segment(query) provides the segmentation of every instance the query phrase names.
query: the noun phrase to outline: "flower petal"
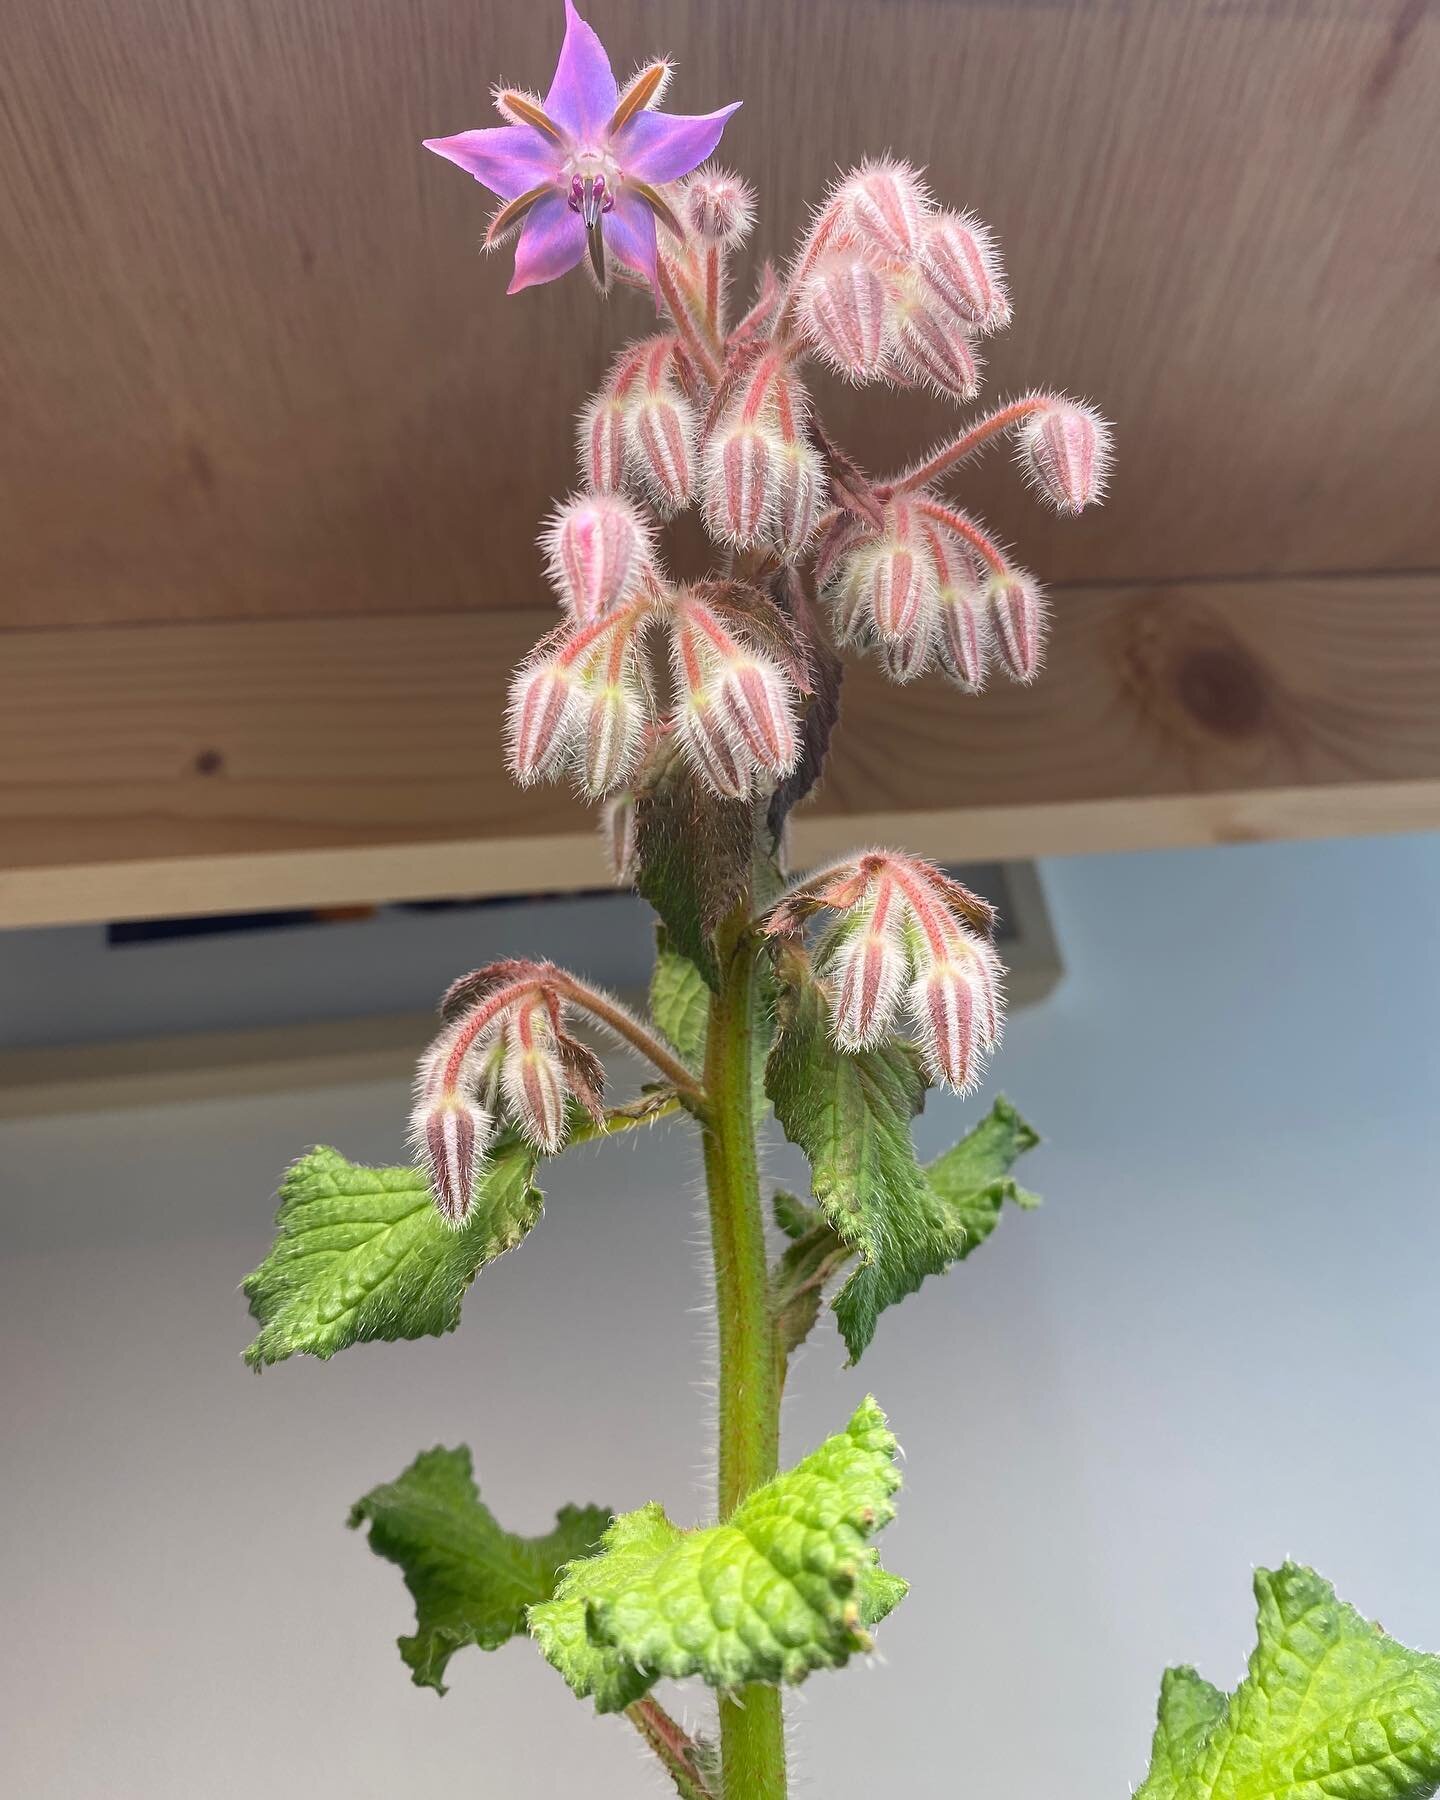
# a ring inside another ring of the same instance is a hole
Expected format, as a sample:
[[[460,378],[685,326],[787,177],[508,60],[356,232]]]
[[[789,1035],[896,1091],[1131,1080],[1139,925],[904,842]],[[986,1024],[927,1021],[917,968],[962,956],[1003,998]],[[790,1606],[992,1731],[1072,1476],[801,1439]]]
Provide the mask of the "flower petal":
[[[608,253],[647,280],[659,299],[657,280],[657,236],[655,216],[644,202],[622,190],[612,211],[602,219]]]
[[[566,34],[544,109],[550,118],[576,138],[595,144],[617,106],[618,88],[606,51],[594,30],[579,17],[571,0],[566,0]]]
[[[424,147],[462,167],[504,201],[509,201],[541,183],[558,179],[558,149],[539,132],[523,125],[466,131],[449,137],[423,140]]]
[[[679,179],[705,161],[713,152],[731,115],[741,103],[736,102],[708,115],[673,115],[650,111],[639,111],[617,134],[613,149],[624,173],[656,184]]]
[[[514,274],[507,290],[509,294],[555,279],[571,270],[586,254],[586,231],[579,214],[571,210],[567,201],[557,193],[538,200],[528,216],[517,245]]]

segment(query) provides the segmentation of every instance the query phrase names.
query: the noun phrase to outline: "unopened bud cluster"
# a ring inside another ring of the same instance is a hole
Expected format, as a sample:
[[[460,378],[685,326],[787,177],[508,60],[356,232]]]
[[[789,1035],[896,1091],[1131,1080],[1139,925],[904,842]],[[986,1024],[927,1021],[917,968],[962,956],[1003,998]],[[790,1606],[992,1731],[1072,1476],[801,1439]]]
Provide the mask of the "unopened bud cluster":
[[[508,1122],[539,1152],[554,1153],[564,1142],[571,1099],[599,1118],[604,1076],[598,1057],[567,1030],[566,985],[570,979],[550,964],[507,962],[492,965],[454,984],[441,1003],[446,1025],[420,1061],[411,1120],[411,1140],[427,1171],[433,1200],[442,1216],[457,1227],[466,1221],[489,1147]]]
[[[824,912],[834,915],[815,946],[814,959],[830,997],[832,1034],[839,1049],[854,1052],[875,1047],[891,1035],[903,1016],[914,1030],[932,1078],[964,1093],[978,1082],[985,1058],[998,1042],[1003,1019],[1002,968],[990,940],[994,919],[989,905],[929,862],[901,854],[873,850],[828,868],[791,888],[765,917],[764,929],[772,938],[798,937],[809,919]]]
[[[948,490],[952,475],[988,446],[1008,440],[1027,484],[1059,513],[1074,514],[1103,498],[1110,458],[1108,425],[1091,406],[1043,389],[1003,403],[954,432],[921,461],[883,480],[870,477],[822,429],[804,373],[817,358],[850,381],[927,387],[956,402],[972,401],[981,383],[981,343],[1010,322],[1011,304],[996,242],[973,214],[943,207],[908,164],[884,158],[845,175],[818,208],[784,277],[765,264],[749,310],[730,318],[730,262],[753,223],[753,195],[738,177],[708,164],[652,198],[662,225],[655,286],[666,316],[661,328],[623,348],[578,421],[579,490],[556,507],[541,536],[546,572],[563,616],[516,673],[508,713],[509,764],[521,783],[569,776],[590,798],[607,798],[616,864],[628,873],[636,850],[627,791],[643,786],[661,750],[681,755],[711,794],[733,800],[766,795],[799,768],[818,671],[833,667],[829,642],[871,654],[897,683],[938,671],[967,692],[979,691],[992,667],[1028,683],[1041,667],[1047,609],[1038,582]],[[813,912],[834,915],[815,947],[842,1049],[868,1049],[908,1018],[936,1079],[968,1089],[1000,1033],[1001,977],[984,905],[928,863],[873,851],[801,884],[766,919],[767,932],[796,935]],[[542,981],[477,1025],[473,1010],[444,1037],[423,1069],[416,1127],[441,1193],[460,1195],[468,1166],[504,1113],[542,1148],[563,1128],[566,1095],[576,1093],[558,1010]],[[701,581],[675,581],[663,564],[657,527],[692,506],[717,550],[717,570]],[[827,724],[812,750],[807,787],[822,763]]]

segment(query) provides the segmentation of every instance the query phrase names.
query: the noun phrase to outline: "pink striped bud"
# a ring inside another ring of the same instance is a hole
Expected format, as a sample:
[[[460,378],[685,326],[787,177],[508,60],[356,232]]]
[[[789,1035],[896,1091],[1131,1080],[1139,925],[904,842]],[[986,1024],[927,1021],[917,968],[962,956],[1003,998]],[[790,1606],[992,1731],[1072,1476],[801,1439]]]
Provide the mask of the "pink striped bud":
[[[824,465],[817,452],[807,443],[795,441],[783,445],[777,463],[773,528],[776,542],[787,562],[798,560],[805,552],[813,538],[826,495]]]
[[[629,668],[613,679],[603,679],[585,685],[578,720],[583,785],[589,797],[600,798],[623,786],[633,772],[643,744],[648,717],[638,684]]]
[[[432,1199],[443,1219],[455,1226],[463,1225],[471,1210],[476,1179],[494,1130],[494,1119],[476,1091],[483,1075],[488,1042],[458,1045],[454,1031],[444,1033],[420,1061],[409,1131],[411,1144],[425,1167]]]
[[[828,956],[822,951],[832,1009],[832,1031],[838,1047],[850,1053],[873,1047],[883,1040],[892,1027],[906,976],[906,958],[902,945],[899,910],[891,893],[884,886],[874,905],[851,925],[848,920],[836,937],[834,949]]]
[[[1027,683],[1034,679],[1039,670],[1045,634],[1045,608],[1042,593],[1033,578],[1022,571],[1012,571],[1006,575],[993,577],[987,591],[987,605],[994,642],[1009,672],[1016,681]]]
[[[751,772],[737,752],[730,728],[714,694],[705,689],[690,693],[676,714],[677,735],[688,760],[709,786],[722,797],[739,798],[748,796],[752,789]]]
[[[617,603],[652,560],[651,536],[637,509],[626,499],[613,493],[570,497],[547,521],[541,537],[549,577],[567,610],[581,624],[590,623]]]
[[[1090,406],[1064,400],[1031,417],[1020,430],[1018,447],[1021,464],[1032,484],[1062,514],[1075,514],[1102,500],[1109,473],[1111,456],[1109,424]]]
[[[723,665],[717,691],[724,715],[755,764],[775,776],[785,775],[794,767],[799,751],[794,719],[795,699],[791,686],[779,668],[766,658],[745,653]]]
[[[946,952],[921,973],[910,989],[909,1007],[931,1075],[962,1094],[972,1088],[979,1079],[984,1057],[999,1040],[1001,1021],[1000,965],[991,946],[982,939],[960,932]]]
[[[905,685],[924,674],[932,662],[935,653],[936,621],[933,615],[921,617],[906,636],[880,645],[879,659],[888,678],[899,685]]]
[[[888,342],[885,281],[858,253],[841,251],[824,259],[806,283],[803,298],[803,312],[812,341],[819,352],[839,373],[858,383],[874,379],[881,371]]]
[[[693,496],[696,422],[691,404],[673,390],[663,387],[641,396],[627,422],[627,448],[630,464],[645,484],[657,508],[667,516],[685,507]]]
[[[976,397],[980,383],[980,364],[971,328],[928,294],[922,293],[916,285],[894,311],[895,357],[905,374],[914,381],[928,383],[936,392],[965,403]]]
[[[502,1089],[509,1112],[527,1141],[543,1153],[552,1154],[564,1143],[566,1088],[563,1068],[555,1043],[553,1030],[542,1002],[526,1002],[512,1009],[504,1026],[504,1059],[502,1069]]]
[[[706,525],[713,537],[745,547],[756,544],[764,534],[775,505],[775,479],[778,472],[780,443],[775,433],[755,421],[736,415],[721,424],[706,447],[704,481],[704,508]]]
[[[736,175],[724,169],[704,167],[688,178],[683,189],[683,208],[686,219],[694,233],[707,243],[734,247],[748,236],[754,217],[754,194],[749,185]]]
[[[936,569],[938,582],[936,644],[940,666],[953,681],[967,692],[978,692],[983,685],[988,651],[988,630],[983,609],[985,577],[973,551],[958,534],[930,521],[926,527],[926,540]]]
[[[1010,319],[1010,306],[996,245],[988,228],[971,214],[943,213],[926,224],[920,258],[920,270],[938,295],[957,315],[978,330],[987,333],[1003,327]]]
[[[852,228],[866,245],[888,255],[909,259],[920,246],[925,221],[934,207],[922,181],[910,164],[883,159],[865,162],[841,184],[840,196]]]
[[[576,689],[572,672],[550,657],[523,664],[513,680],[506,718],[507,759],[513,776],[522,785],[531,785],[553,773],[565,755],[572,732]]]
[[[475,1102],[453,1093],[442,1096],[433,1103],[418,1105],[412,1115],[411,1139],[425,1166],[432,1199],[443,1220],[457,1228],[464,1224],[472,1208],[475,1182],[492,1129],[492,1120]]]
[[[978,692],[983,687],[986,667],[987,636],[981,613],[978,594],[957,587],[942,590],[938,618],[937,645],[941,667],[959,686],[969,692]]]
[[[933,623],[936,600],[936,570],[928,548],[917,530],[914,512],[909,502],[898,500],[888,509],[885,533],[881,537],[862,541],[848,558],[845,584],[853,589],[852,602],[855,610],[849,622],[851,636],[869,625],[883,643],[898,643],[920,630],[928,633]]]
[[[579,467],[585,485],[595,493],[607,494],[618,491],[623,483],[627,418],[626,404],[613,394],[602,391],[587,404],[580,416],[578,428]]]

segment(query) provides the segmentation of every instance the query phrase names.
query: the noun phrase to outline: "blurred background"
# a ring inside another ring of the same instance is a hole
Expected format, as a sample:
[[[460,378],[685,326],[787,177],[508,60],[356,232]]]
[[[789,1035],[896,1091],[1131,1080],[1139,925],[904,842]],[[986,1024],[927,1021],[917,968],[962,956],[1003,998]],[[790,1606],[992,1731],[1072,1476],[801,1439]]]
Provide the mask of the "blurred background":
[[[561,35],[560,0],[20,1],[0,82],[0,1617],[0,1729],[7,1782],[40,1800],[389,1795],[417,1782],[477,1793],[658,1794],[620,1725],[596,1725],[525,1644],[457,1659],[448,1700],[411,1688],[392,1644],[411,1616],[397,1573],[342,1530],[349,1502],[432,1443],[470,1442],[484,1494],[509,1526],[537,1531],[565,1499],[709,1508],[706,1284],[696,1161],[679,1129],[578,1153],[553,1167],[543,1226],[473,1290],[459,1336],[245,1375],[239,1280],[267,1248],[276,1176],[311,1141],[393,1161],[425,1013],[451,974],[500,954],[543,952],[625,992],[645,985],[646,913],[609,893],[591,819],[558,788],[520,796],[500,768],[499,718],[508,669],[549,620],[534,531],[572,476],[570,414],[647,311],[573,279],[505,301],[500,267],[477,259],[485,197],[418,142],[486,122],[491,81],[544,82]],[[801,1689],[798,1793],[852,1800],[896,1779],[918,1800],[976,1789],[1101,1800],[1140,1778],[1161,1667],[1179,1659],[1230,1685],[1250,1641],[1249,1568],[1295,1554],[1405,1640],[1440,1649],[1440,1563],[1433,1528],[1440,1166],[1440,415],[1439,12],[1425,0],[592,0],[617,69],[669,50],[680,111],[744,97],[724,152],[761,192],[754,256],[782,256],[836,167],[892,147],[997,229],[1012,278],[1016,324],[992,345],[990,393],[1046,382],[1094,398],[1116,422],[1119,462],[1110,504],[1069,524],[1041,512],[1000,456],[963,491],[1055,592],[1048,674],[968,701],[928,681],[903,696],[856,668],[833,776],[795,828],[799,861],[878,838],[966,866],[1006,913],[1019,1004],[994,1077],[1047,1136],[1027,1178],[1048,1203],[889,1317],[858,1372],[827,1327],[804,1354],[785,1422],[790,1447],[815,1443],[873,1388],[907,1449],[907,1492],[886,1559],[918,1583],[873,1664]],[[937,437],[949,414],[927,398],[824,391],[826,421],[868,467],[888,470]],[[919,1124],[927,1155],[963,1131],[974,1106],[936,1098]]]

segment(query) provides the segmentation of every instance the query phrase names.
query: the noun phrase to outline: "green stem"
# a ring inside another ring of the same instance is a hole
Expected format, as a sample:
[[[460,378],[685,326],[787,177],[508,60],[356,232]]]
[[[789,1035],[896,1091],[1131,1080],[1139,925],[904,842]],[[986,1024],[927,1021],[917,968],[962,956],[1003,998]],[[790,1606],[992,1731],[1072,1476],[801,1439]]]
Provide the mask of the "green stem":
[[[748,934],[745,910],[738,910],[715,934],[721,984],[710,1005],[705,1070],[709,1115],[703,1137],[715,1276],[719,1346],[719,1517],[726,1520],[748,1493],[771,1478],[778,1468],[780,1394],[770,1305],[765,1234],[757,1165],[752,1087],[756,949]],[[720,1701],[723,1800],[785,1800],[786,1780],[781,1696],[777,1689],[752,1685]]]

